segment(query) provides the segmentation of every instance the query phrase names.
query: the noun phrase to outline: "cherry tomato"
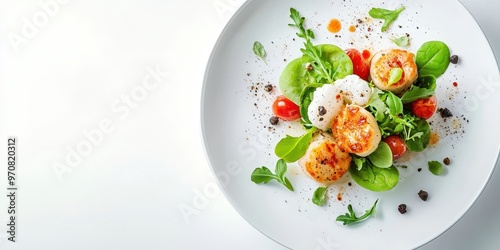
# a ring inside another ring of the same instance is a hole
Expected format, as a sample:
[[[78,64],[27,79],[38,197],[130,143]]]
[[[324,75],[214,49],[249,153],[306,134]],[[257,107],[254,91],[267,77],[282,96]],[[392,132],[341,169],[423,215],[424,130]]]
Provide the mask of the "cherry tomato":
[[[430,96],[432,97],[420,99],[410,103],[410,108],[414,115],[420,118],[424,119],[428,119],[436,112],[437,106],[437,100],[435,96]]]
[[[348,49],[345,51],[346,53],[350,58],[353,64],[353,73],[358,76],[362,79],[366,81],[367,81],[370,73],[370,68],[369,63],[365,60],[360,52],[356,49],[351,48],[353,49]]]
[[[387,137],[382,140],[387,143],[389,146],[391,150],[393,155],[393,159],[395,160],[399,158],[404,155],[407,149],[405,144],[402,138],[397,135],[391,135]]]
[[[300,114],[300,110],[299,106],[294,103],[283,95],[279,95],[276,99],[273,104],[273,111],[274,115],[284,120],[289,121],[298,119],[302,116]]]

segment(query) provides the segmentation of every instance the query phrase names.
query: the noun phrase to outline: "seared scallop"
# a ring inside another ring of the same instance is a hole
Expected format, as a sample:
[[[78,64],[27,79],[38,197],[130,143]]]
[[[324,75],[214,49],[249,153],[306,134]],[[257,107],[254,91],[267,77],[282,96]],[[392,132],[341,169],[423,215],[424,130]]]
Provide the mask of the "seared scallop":
[[[336,144],[333,137],[329,134],[321,132],[314,136],[305,154],[298,162],[302,169],[306,175],[320,183],[328,185],[342,178],[349,168],[351,161],[351,156],[347,153],[341,150]]]
[[[370,73],[373,82],[379,89],[391,91],[396,94],[400,94],[408,90],[418,77],[418,71],[414,54],[408,51],[399,49],[392,49],[381,51],[374,55],[371,62]],[[402,74],[400,80],[394,83],[390,84],[389,81],[391,70],[394,68],[398,68],[402,69]]]
[[[363,157],[367,156],[376,150],[381,140],[381,133],[376,121],[372,114],[362,107],[355,105],[349,105],[344,108],[334,120],[332,127],[332,132],[336,143],[340,149],[348,153],[353,153],[359,156]]]

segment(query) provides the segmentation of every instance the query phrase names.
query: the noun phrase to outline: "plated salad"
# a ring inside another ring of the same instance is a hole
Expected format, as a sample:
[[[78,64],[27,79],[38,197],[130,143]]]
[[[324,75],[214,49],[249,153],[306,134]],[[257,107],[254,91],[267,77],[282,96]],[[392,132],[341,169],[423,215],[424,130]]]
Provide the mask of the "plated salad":
[[[305,132],[299,136],[287,135],[276,144],[274,152],[278,159],[273,173],[268,167],[255,168],[250,179],[256,183],[266,183],[275,180],[293,192],[293,184],[286,178],[287,164],[297,162],[304,174],[318,183],[318,187],[312,195],[312,202],[320,206],[325,203],[328,186],[332,185],[349,175],[355,183],[364,188],[376,192],[391,190],[396,187],[400,179],[399,171],[394,162],[409,151],[422,153],[431,142],[431,126],[427,120],[437,112],[437,101],[435,93],[437,79],[446,71],[450,63],[456,63],[459,57],[451,55],[447,45],[440,41],[427,41],[415,52],[404,49],[409,42],[408,35],[392,39],[394,48],[373,52],[356,48],[341,48],[333,44],[314,44],[315,35],[312,29],[306,28],[305,20],[296,9],[290,8],[290,17],[293,22],[289,25],[303,41],[302,56],[289,62],[283,70],[279,80],[279,90],[282,94],[277,97],[272,106],[273,116],[269,122],[274,125],[281,120],[288,122],[301,122]],[[372,8],[368,14],[373,18],[383,20],[381,31],[386,31],[406,7],[393,10]],[[350,204],[346,214],[336,217],[338,221],[348,224],[364,220],[374,212],[378,199],[371,209],[361,216],[356,216]],[[266,51],[260,42],[255,42],[253,50],[258,57],[265,61]],[[433,173],[440,174],[440,162],[428,161]]]

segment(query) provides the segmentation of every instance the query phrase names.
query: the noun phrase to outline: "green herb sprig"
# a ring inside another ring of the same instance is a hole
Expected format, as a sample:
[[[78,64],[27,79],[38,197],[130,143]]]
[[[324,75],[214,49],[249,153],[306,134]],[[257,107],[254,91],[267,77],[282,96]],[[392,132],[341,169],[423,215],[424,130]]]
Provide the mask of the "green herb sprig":
[[[264,47],[259,41],[255,41],[253,46],[253,50],[254,54],[260,58],[263,62],[267,64],[266,60],[267,54],[267,53]]]
[[[327,197],[327,187],[318,187],[315,191],[312,198],[312,202],[317,205],[320,206],[324,205],[326,203]]]
[[[370,216],[373,215],[376,209],[376,206],[378,202],[378,199],[377,199],[371,209],[367,210],[365,214],[358,218],[353,210],[353,209],[351,204],[348,205],[348,211],[345,215],[341,215],[336,218],[336,221],[343,222],[343,225],[347,225],[360,222],[366,219]]]
[[[384,23],[381,29],[383,33],[384,32],[386,31],[392,22],[393,22],[397,19],[399,15],[405,8],[403,5],[401,8],[394,10],[390,10],[379,8],[373,8],[369,11],[369,15],[373,18],[382,19],[384,20]]]
[[[282,184],[286,187],[291,191],[294,191],[293,186],[285,175],[285,174],[287,170],[287,166],[286,162],[282,159],[281,159],[277,161],[275,169],[275,174],[272,173],[268,168],[264,166],[260,168],[257,168],[252,172],[251,177],[251,181],[258,184],[261,183],[265,183],[265,184],[272,180],[276,180],[278,182]]]

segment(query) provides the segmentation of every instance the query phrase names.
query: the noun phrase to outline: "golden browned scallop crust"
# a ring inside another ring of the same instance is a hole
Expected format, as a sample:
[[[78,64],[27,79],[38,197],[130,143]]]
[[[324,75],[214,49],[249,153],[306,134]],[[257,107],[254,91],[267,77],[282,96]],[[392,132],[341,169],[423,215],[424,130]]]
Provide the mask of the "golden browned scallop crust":
[[[332,127],[332,132],[336,143],[342,151],[349,153],[353,153],[359,156],[365,157],[372,153],[377,148],[379,143],[381,140],[381,133],[375,119],[371,113],[360,106],[354,105],[347,105],[334,120]]]
[[[338,180],[348,171],[351,161],[351,156],[347,153],[342,151],[336,144],[331,135],[324,133],[318,133],[311,142],[306,153],[298,162],[302,169],[306,175],[320,183],[329,184]]]
[[[370,73],[372,81],[379,89],[391,91],[396,94],[400,94],[408,90],[418,77],[418,69],[415,61],[414,54],[408,51],[399,49],[391,49],[387,50],[381,51],[374,55],[371,62]],[[403,71],[401,79],[396,83],[389,85],[388,82],[390,75],[390,73],[393,68],[401,68]]]

